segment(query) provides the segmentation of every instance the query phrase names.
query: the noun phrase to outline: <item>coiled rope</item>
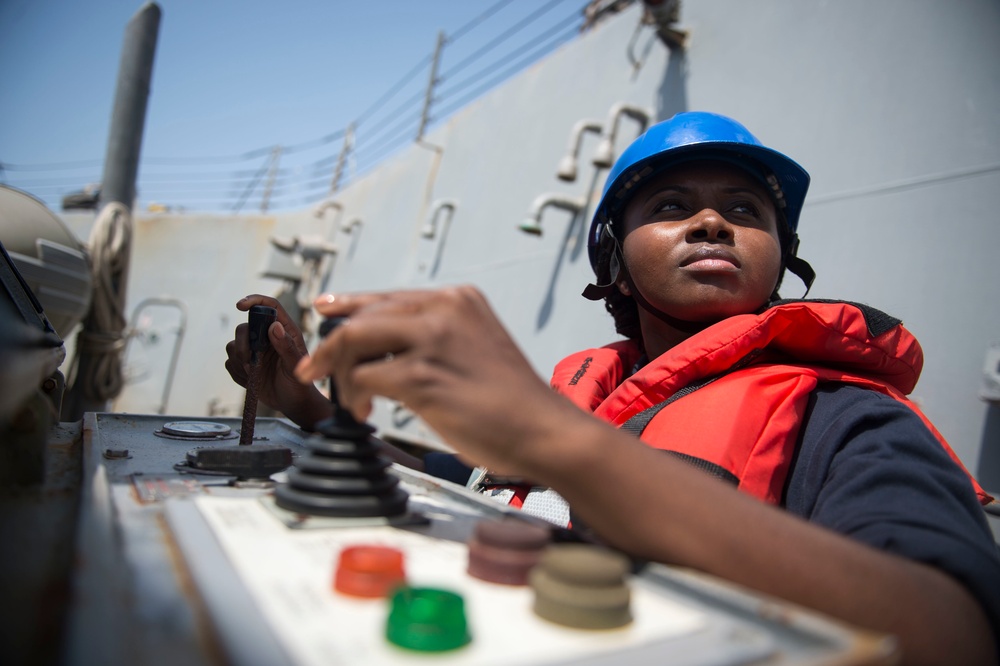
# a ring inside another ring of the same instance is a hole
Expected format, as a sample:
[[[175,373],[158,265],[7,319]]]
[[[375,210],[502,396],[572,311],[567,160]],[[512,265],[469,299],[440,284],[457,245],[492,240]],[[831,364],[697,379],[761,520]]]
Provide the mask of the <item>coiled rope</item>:
[[[130,209],[122,203],[110,202],[103,207],[89,237],[92,282],[94,289],[90,310],[78,335],[72,382],[74,389],[81,389],[84,396],[90,400],[107,401],[117,396],[124,385],[122,366],[126,335],[125,298],[131,247],[132,225]],[[86,355],[89,363],[81,363]]]

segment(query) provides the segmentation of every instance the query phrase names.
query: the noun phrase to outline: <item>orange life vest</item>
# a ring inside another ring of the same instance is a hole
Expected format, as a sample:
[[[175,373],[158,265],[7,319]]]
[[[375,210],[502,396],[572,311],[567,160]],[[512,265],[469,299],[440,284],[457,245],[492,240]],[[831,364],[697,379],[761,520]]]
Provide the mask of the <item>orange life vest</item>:
[[[777,304],[762,313],[733,316],[694,335],[630,375],[642,352],[633,342],[623,341],[573,354],[556,365],[551,382],[553,388],[596,416],[639,435],[647,444],[720,469],[744,491],[770,503],[780,503],[809,396],[821,381],[856,385],[887,395],[908,406],[924,423],[959,466],[965,469],[942,435],[906,396],[914,389],[924,361],[919,343],[897,320],[867,306],[829,301],[790,301]],[[969,475],[982,505],[993,500]]]

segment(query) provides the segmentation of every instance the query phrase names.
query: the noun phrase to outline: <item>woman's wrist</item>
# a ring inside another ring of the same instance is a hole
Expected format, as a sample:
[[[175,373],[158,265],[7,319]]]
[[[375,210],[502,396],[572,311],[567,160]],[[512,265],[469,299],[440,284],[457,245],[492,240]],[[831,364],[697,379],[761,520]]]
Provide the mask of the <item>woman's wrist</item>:
[[[325,396],[315,387],[310,387],[308,393],[300,399],[280,411],[288,418],[304,430],[311,432],[315,430],[316,424],[332,415],[333,411],[329,399]]]

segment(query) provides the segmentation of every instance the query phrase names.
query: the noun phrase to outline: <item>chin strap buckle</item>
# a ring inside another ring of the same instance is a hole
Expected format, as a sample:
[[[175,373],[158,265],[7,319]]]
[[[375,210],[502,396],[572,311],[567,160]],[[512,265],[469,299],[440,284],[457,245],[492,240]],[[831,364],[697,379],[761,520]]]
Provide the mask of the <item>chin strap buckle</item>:
[[[785,262],[786,268],[802,280],[806,287],[806,291],[803,298],[807,296],[816,277],[815,271],[808,262],[798,257],[797,253],[799,245],[799,237],[795,233],[793,236]]]
[[[615,290],[621,267],[621,248],[611,229],[610,223],[605,223],[602,228],[600,245],[607,243],[613,243],[614,247],[609,266],[610,278],[606,284],[590,283],[581,294],[586,298],[593,301],[603,300]]]

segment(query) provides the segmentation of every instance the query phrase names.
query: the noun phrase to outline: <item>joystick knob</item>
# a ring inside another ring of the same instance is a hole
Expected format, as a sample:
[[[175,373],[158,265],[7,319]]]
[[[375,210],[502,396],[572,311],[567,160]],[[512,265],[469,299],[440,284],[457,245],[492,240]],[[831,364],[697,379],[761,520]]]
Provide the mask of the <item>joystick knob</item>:
[[[304,443],[309,453],[301,457],[288,472],[288,483],[275,488],[275,501],[278,506],[301,514],[351,518],[372,517],[393,517],[405,514],[409,495],[398,486],[399,480],[386,472],[392,463],[379,456],[379,441],[371,436],[375,429],[368,424],[359,422],[339,404],[335,387],[331,379],[330,393],[334,416],[317,424],[317,432]],[[344,319],[324,321],[320,328],[321,333],[327,334]]]

